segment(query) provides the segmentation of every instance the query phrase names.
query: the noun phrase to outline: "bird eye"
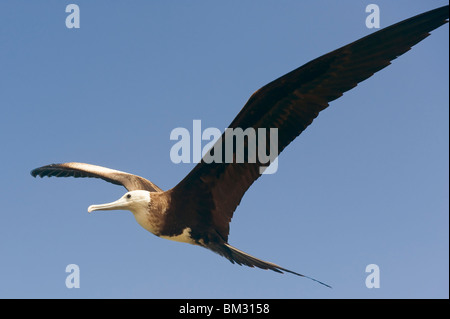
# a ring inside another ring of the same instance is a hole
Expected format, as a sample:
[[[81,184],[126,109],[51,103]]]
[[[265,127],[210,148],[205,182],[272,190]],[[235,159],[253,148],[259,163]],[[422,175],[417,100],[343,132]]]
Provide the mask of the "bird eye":
[[[126,198],[130,199],[128,198],[131,198],[131,194],[127,194],[126,197]]]

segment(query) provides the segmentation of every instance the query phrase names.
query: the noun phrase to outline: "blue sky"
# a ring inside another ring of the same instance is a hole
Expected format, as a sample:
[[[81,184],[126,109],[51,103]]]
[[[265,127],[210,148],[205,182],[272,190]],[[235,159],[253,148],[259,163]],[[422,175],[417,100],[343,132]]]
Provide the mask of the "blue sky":
[[[87,212],[88,205],[114,201],[125,193],[125,189],[96,179],[33,179],[29,173],[33,168],[52,163],[76,161],[96,164],[144,176],[165,190],[175,186],[195,164],[172,164],[169,155],[171,147],[170,132],[178,126],[192,130],[193,119],[200,119],[203,126],[225,129],[255,90],[310,60],[373,32],[365,27],[365,6],[372,2],[323,0],[314,2],[296,1],[76,1],[81,11],[80,29],[66,29],[66,1],[0,1],[0,96],[1,179],[0,250],[0,298],[449,298],[449,154],[448,25],[441,27],[399,59],[331,104],[304,133],[280,155],[277,174],[262,176],[246,194],[231,223],[230,244],[257,257],[332,284],[332,290],[304,278],[234,265],[208,250],[155,237],[139,226],[129,211]],[[448,3],[444,1],[377,1],[381,11],[381,28]],[[80,269],[80,288],[68,289],[65,285],[67,264],[77,264]],[[376,263],[380,269],[380,289],[367,289],[365,267]]]

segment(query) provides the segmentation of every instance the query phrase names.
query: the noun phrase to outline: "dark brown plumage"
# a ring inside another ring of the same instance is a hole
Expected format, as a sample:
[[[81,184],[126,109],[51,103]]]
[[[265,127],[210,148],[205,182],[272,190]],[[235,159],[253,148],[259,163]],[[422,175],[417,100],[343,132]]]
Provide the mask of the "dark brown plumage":
[[[431,31],[446,23],[449,15],[448,5],[440,8],[421,14],[374,33],[314,60],[271,82],[254,93],[228,128],[278,128],[278,154],[303,132],[329,103],[378,71],[389,65],[392,61],[429,35]],[[40,167],[31,172],[32,176],[83,177],[91,177],[100,178],[115,184],[122,185],[130,191],[143,190],[158,194],[150,195],[153,201],[150,210],[165,212],[154,232],[157,236],[170,237],[179,236],[188,227],[190,231],[189,237],[197,244],[209,249],[239,264],[273,270],[279,272],[286,271],[303,276],[274,264],[263,261],[238,250],[228,244],[229,224],[245,192],[260,175],[259,168],[263,164],[259,162],[253,163],[225,163],[224,134],[214,147],[222,149],[222,161],[208,164],[203,159],[177,186],[165,192],[149,181],[139,176],[87,164],[77,163],[56,164]]]

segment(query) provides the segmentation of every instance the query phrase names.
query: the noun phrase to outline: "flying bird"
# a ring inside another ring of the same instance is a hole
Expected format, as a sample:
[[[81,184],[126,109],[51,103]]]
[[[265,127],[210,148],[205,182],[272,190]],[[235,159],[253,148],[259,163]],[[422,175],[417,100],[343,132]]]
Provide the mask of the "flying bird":
[[[236,209],[247,190],[261,175],[260,168],[262,164],[259,160],[242,162],[208,161],[203,157],[187,176],[171,189],[164,191],[153,183],[142,177],[124,172],[94,165],[76,162],[42,166],[31,171],[31,176],[82,177],[99,178],[111,183],[124,186],[128,192],[116,201],[106,204],[89,206],[88,211],[105,210],[130,210],[141,226],[155,235],[163,238],[204,247],[226,258],[233,263],[270,270],[281,273],[286,272],[311,279],[329,287],[325,283],[252,256],[228,244],[229,225]],[[313,60],[262,87],[253,94],[229,126],[233,129],[239,129],[278,128],[278,154],[309,126],[322,110],[328,107],[329,103],[388,65],[395,59],[409,50],[413,46],[428,36],[431,31],[448,22],[449,5],[413,17],[376,32]],[[205,156],[224,149],[223,142],[226,138],[225,132],[222,136]],[[233,146],[233,159],[236,159],[237,148]],[[248,141],[243,147],[249,148]],[[222,159],[226,155],[222,152]]]

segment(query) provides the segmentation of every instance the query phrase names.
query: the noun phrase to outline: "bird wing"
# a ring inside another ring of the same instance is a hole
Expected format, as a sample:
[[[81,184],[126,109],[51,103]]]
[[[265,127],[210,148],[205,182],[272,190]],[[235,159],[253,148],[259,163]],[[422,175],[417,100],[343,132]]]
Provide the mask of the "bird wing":
[[[371,34],[354,42],[322,56],[294,70],[266,85],[254,93],[230,125],[229,128],[240,128],[244,130],[248,128],[278,128],[278,154],[303,131],[307,128],[323,109],[332,101],[338,98],[364,80],[389,65],[391,61],[409,50],[413,46],[428,36],[429,32],[446,23],[449,16],[448,5],[416,16]],[[223,239],[227,241],[230,221],[245,192],[260,175],[259,168],[262,163],[225,163],[223,150],[222,155],[222,163],[215,162],[207,164],[204,157],[182,181],[172,189],[173,195],[189,200],[190,205],[183,207],[182,214],[190,214],[187,209],[196,210],[206,222],[211,222]],[[226,138],[224,133],[212,149],[222,147]],[[233,154],[235,159],[237,149],[234,147]]]
[[[35,169],[31,171],[31,175],[35,177],[38,176],[42,177],[46,176],[67,177],[71,176],[76,178],[81,177],[99,178],[111,183],[124,186],[128,191],[139,190],[146,190],[154,192],[163,192],[160,188],[146,179],[139,176],[103,167],[89,164],[72,162],[73,163],[54,164],[43,166]]]

